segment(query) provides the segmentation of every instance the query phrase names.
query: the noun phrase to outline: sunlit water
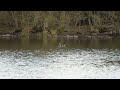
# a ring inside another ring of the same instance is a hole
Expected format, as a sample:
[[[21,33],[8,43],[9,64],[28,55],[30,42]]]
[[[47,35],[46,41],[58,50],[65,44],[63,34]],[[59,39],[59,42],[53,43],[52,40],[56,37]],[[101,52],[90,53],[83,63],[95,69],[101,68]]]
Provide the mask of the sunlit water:
[[[54,39],[47,40],[43,40],[39,39],[39,40],[34,39],[30,40],[22,39],[24,40],[18,39],[1,39],[0,42],[0,78],[17,79],[68,79],[79,79],[88,78],[86,79],[94,78],[92,79],[99,78],[120,78],[120,47],[119,40],[91,40],[68,39],[58,39],[52,40]],[[59,43],[62,43],[65,42],[65,47],[59,47]]]

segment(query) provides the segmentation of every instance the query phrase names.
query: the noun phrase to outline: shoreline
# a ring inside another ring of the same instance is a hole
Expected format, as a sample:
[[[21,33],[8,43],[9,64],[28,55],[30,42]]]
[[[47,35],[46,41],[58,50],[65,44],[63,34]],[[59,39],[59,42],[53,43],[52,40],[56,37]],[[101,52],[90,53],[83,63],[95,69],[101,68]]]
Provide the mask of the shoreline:
[[[120,35],[106,35],[100,34],[102,35],[65,35],[51,36],[46,36],[46,38],[67,38],[70,39],[68,38],[72,39],[71,38],[75,39],[73,38],[86,39],[120,39]],[[44,36],[28,36],[14,35],[10,34],[6,33],[8,34],[2,34],[1,33],[0,38],[44,38]]]

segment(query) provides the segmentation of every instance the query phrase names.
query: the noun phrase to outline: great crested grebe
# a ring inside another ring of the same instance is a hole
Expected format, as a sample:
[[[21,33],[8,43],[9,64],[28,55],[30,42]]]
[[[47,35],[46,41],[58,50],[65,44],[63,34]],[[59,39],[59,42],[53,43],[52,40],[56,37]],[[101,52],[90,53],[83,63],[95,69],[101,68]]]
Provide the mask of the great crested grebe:
[[[63,47],[61,48],[65,47],[65,43],[61,44],[63,43],[59,43],[59,46],[58,47],[60,48]]]

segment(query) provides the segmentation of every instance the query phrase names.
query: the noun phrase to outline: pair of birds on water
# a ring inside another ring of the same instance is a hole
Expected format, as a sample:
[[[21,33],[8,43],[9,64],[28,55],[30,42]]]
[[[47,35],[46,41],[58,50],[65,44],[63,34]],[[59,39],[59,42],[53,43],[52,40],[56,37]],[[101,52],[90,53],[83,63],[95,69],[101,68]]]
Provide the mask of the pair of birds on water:
[[[65,43],[61,44],[63,43],[59,43],[58,47],[61,48],[62,48],[66,47]]]

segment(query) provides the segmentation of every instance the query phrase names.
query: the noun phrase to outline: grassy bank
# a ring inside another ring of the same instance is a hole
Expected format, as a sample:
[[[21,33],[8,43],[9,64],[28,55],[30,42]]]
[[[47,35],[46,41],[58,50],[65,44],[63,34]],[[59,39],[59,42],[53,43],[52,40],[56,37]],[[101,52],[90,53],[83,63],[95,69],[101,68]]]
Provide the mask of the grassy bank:
[[[16,30],[22,29],[22,32],[19,33],[21,37],[22,36],[45,36],[43,37],[50,36],[55,36],[55,37],[59,35],[98,35],[103,35],[107,34],[112,35],[119,35],[120,33],[120,11],[0,11],[0,33],[3,33],[8,32],[12,33]]]

